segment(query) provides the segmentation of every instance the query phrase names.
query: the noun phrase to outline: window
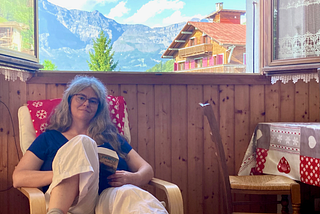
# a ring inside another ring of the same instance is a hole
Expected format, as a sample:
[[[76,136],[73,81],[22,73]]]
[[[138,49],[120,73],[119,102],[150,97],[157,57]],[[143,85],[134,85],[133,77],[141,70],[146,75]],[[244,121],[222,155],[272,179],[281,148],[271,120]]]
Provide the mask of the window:
[[[196,68],[201,68],[202,66],[202,57],[201,59],[197,59],[195,60]]]
[[[300,1],[296,0],[292,1],[286,0],[267,0],[263,2],[264,23],[262,28],[264,37],[262,37],[263,44],[262,48],[264,52],[263,61],[262,63],[264,72],[268,74],[276,73],[282,70],[291,71],[299,70],[301,73],[301,69],[306,70],[314,69],[320,67],[320,5],[318,1]]]
[[[224,55],[222,54],[218,54],[216,58],[216,64],[221,65],[219,64],[224,64]]]
[[[38,18],[37,13],[37,0],[1,0],[0,15],[0,65],[2,64],[1,61],[4,61],[7,66],[22,68],[29,70],[35,70],[41,67],[38,63],[38,26],[37,22]]]
[[[206,35],[204,35],[203,38],[203,43],[206,44],[210,44],[210,38]]]
[[[180,71],[185,69],[185,62],[180,62],[179,65],[179,69]]]
[[[194,46],[195,44],[195,38],[190,38],[189,42],[189,46]]]
[[[92,50],[92,40],[96,38],[102,26],[94,26],[94,30],[88,35],[84,36],[85,30],[89,23],[81,21],[83,17],[77,16],[71,16],[72,12],[71,8],[64,10],[66,12],[57,16],[45,16],[45,14],[54,14],[57,10],[52,7],[47,7],[48,1],[41,1],[39,7],[44,17],[39,20],[37,16],[37,0],[2,0],[0,11],[0,23],[10,21],[16,21],[20,27],[13,27],[9,29],[9,34],[14,42],[9,42],[3,43],[0,52],[0,56],[19,59],[21,64],[28,62],[33,62],[38,64],[38,40],[41,42],[41,61],[48,60],[56,64],[59,70],[70,70],[75,71],[84,69],[88,71],[87,64],[87,60],[89,60],[88,52]],[[145,28],[134,27],[126,22],[132,16],[137,12],[132,9],[126,14],[122,14],[123,18],[116,16],[111,17],[117,21],[118,18],[123,21],[116,23],[117,29],[122,29],[124,32],[112,32],[114,28],[105,30],[112,40],[113,45],[113,50],[115,50],[115,61],[119,60],[119,64],[117,68],[123,71],[132,71],[132,68],[139,68],[139,71],[147,71],[159,57],[159,53],[162,53],[165,46],[172,41],[175,45],[167,48],[170,53],[163,58],[170,59],[174,58],[176,62],[187,60],[194,58],[203,57],[207,57],[207,63],[203,61],[201,67],[207,67],[211,64],[216,64],[216,60],[210,60],[213,55],[225,53],[225,62],[228,62],[229,55],[232,55],[231,62],[238,67],[242,54],[241,50],[245,52],[246,39],[243,35],[244,41],[238,42],[239,36],[236,36],[227,29],[213,30],[208,26],[184,26],[179,24],[172,26],[175,31],[181,25],[181,33],[182,37],[175,39],[178,33],[171,34],[166,33],[169,28],[157,27],[153,28],[154,24]],[[212,22],[217,23],[239,23],[244,26],[246,22],[249,23],[251,19],[245,20],[245,0],[238,1],[232,0],[234,4],[226,3],[224,7],[220,2],[218,9],[211,1],[207,0],[199,6],[201,14],[201,18],[202,24],[207,22],[206,18]],[[111,13],[111,9],[116,6],[115,2],[109,4],[110,7],[104,7],[98,4],[100,8],[111,8],[104,12],[96,10],[104,14]],[[188,15],[186,21],[196,22],[193,18],[199,13],[195,10],[193,14]],[[180,19],[169,19],[168,15],[163,13],[164,20],[180,23]],[[175,58],[174,55],[183,49],[187,52],[181,57]],[[121,27],[128,24],[136,30],[132,33],[129,32],[131,28]],[[145,4],[141,1],[137,1],[137,10]],[[184,68],[196,67],[194,62],[189,61],[189,65]],[[38,20],[41,24],[41,33],[38,38]],[[229,48],[234,42],[237,46],[232,52]],[[228,32],[221,38],[216,32]],[[149,54],[143,54],[147,48]],[[214,69],[202,69],[210,72]],[[231,16],[227,16],[230,13],[238,15]],[[232,35],[236,38],[229,39],[230,35]],[[209,18],[214,14],[215,19]],[[73,63],[65,62],[70,59]],[[24,17],[23,20],[15,17]],[[167,37],[172,37],[172,40],[168,40]],[[3,29],[2,34],[8,30]],[[182,0],[181,2],[185,3],[188,1]],[[220,16],[223,12],[226,16]],[[187,17],[181,13],[181,17]],[[29,32],[26,36],[24,31]],[[85,7],[79,10],[86,10]],[[160,44],[153,44],[158,41]],[[55,26],[59,26],[58,31]],[[238,32],[236,28],[233,32]],[[129,2],[127,6],[129,10]],[[200,20],[198,16],[196,20]]]

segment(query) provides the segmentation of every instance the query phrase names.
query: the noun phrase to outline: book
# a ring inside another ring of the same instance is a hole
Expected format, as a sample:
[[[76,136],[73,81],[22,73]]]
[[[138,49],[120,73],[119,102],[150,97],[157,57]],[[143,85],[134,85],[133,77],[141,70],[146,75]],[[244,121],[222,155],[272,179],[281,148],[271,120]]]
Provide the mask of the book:
[[[98,147],[98,154],[99,162],[103,164],[101,168],[112,174],[114,174],[117,169],[118,164],[119,160],[119,158],[116,152],[110,149],[103,147]]]

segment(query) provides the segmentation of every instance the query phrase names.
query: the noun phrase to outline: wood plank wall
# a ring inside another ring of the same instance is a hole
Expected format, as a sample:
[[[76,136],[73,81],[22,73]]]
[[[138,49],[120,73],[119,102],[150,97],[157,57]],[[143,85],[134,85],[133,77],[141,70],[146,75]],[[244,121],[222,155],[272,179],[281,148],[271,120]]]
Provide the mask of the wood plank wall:
[[[148,74],[90,73],[102,80],[107,86],[110,94],[124,96],[128,105],[130,126],[132,138],[132,145],[154,168],[156,177],[176,183],[182,191],[185,214],[224,213],[223,200],[220,189],[220,180],[214,147],[209,135],[208,123],[203,118],[199,103],[209,101],[212,105],[220,125],[221,133],[225,148],[229,173],[233,175],[237,174],[240,165],[253,131],[257,123],[263,121],[319,121],[319,85],[313,80],[309,83],[301,82],[284,84],[278,83],[271,85],[269,78],[258,75],[178,75],[168,74],[162,75]],[[18,161],[16,149],[18,147],[20,159],[21,155],[19,147],[17,109],[28,100],[47,99],[61,97],[67,82],[74,77],[76,73],[47,73],[43,72],[25,83],[18,80],[14,82],[4,80],[4,76],[0,74],[0,101],[7,105],[12,115],[15,134],[12,129],[9,113],[4,105],[0,103],[0,214],[28,213],[28,202],[18,191],[10,187],[12,183],[11,174]],[[274,211],[276,207],[250,207],[251,211]],[[252,200],[267,200],[267,197],[253,198],[246,196],[235,196],[238,198]],[[317,196],[319,191],[313,189],[312,196]],[[308,200],[310,200],[310,186],[308,192]],[[236,207],[240,211],[247,207]]]

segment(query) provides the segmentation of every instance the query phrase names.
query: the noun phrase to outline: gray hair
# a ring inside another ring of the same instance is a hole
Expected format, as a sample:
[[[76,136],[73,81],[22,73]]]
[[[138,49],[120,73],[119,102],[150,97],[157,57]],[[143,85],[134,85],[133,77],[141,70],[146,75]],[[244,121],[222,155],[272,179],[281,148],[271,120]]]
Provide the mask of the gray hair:
[[[71,126],[73,120],[70,108],[71,100],[74,94],[76,94],[88,87],[91,87],[96,94],[99,100],[99,103],[97,111],[95,115],[91,120],[87,131],[89,136],[96,141],[99,146],[105,142],[109,142],[112,147],[118,152],[120,156],[124,157],[125,155],[121,150],[117,135],[117,129],[111,120],[110,115],[109,108],[108,104],[106,100],[107,93],[107,89],[101,81],[94,77],[90,76],[76,76],[68,85],[63,95],[62,100],[58,106],[55,109],[53,113],[50,117],[50,122],[46,130],[56,130],[62,133],[67,131]]]

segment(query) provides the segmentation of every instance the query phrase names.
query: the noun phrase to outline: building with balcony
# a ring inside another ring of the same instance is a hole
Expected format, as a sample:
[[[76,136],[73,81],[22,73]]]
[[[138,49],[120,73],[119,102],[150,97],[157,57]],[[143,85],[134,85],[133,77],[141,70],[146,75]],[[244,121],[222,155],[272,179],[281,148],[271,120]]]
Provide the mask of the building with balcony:
[[[210,22],[188,22],[163,54],[161,58],[171,58],[175,59],[174,67],[174,71],[181,72],[203,72],[226,73],[242,73],[246,71],[246,25],[240,24],[240,17],[246,12],[241,10],[225,10],[222,3],[216,3],[216,11],[206,17]]]
[[[9,22],[4,22],[0,23],[0,47],[7,48],[14,50],[21,51],[22,41],[21,31],[23,30],[23,24],[15,22],[16,21],[11,21]]]

